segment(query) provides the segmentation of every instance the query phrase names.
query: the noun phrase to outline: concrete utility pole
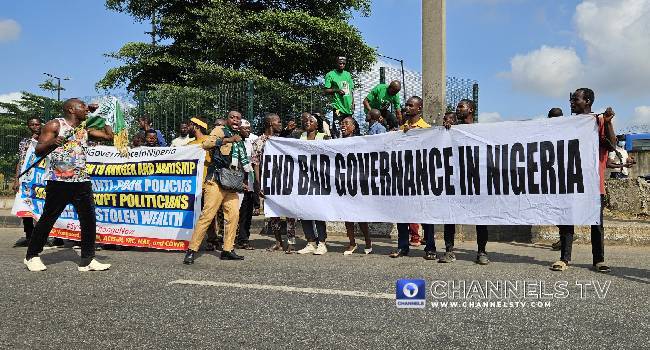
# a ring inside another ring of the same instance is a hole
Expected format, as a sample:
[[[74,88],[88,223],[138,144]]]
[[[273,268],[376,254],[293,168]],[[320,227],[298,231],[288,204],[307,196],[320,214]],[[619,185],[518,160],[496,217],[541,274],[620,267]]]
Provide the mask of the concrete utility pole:
[[[422,0],[422,87],[424,102],[424,116],[428,122],[433,123],[441,124],[446,107],[445,99],[446,93],[446,9],[445,0]]]

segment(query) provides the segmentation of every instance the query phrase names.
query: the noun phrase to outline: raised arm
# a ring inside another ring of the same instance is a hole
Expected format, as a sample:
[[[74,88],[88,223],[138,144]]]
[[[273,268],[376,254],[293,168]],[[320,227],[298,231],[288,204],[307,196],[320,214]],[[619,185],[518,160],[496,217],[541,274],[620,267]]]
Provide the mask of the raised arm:
[[[614,151],[617,143],[617,139],[615,131],[613,125],[612,121],[615,114],[611,107],[608,107],[603,115],[604,128],[605,138],[600,140],[601,145],[608,149],[610,151]]]
[[[368,111],[371,109],[372,109],[369,102],[368,98],[366,98],[368,97],[364,98],[363,103],[364,109]]]

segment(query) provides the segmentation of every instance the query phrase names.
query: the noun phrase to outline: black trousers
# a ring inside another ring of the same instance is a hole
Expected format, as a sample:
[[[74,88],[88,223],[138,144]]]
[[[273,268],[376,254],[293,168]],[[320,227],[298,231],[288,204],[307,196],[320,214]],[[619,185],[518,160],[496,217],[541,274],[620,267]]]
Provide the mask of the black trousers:
[[[477,253],[486,253],[486,247],[488,240],[488,231],[486,225],[476,225],[477,249]],[[455,224],[444,224],[444,235],[446,250],[447,252],[453,251],[454,242],[455,236]]]
[[[70,182],[48,181],[46,187],[46,197],[42,215],[33,230],[27,251],[26,258],[28,259],[38,256],[42,251],[51,230],[55,222],[68,204],[72,204],[77,211],[81,229],[81,266],[87,266],[95,256],[96,224],[95,208],[91,182]]]
[[[303,229],[304,234],[308,241],[313,242],[325,242],[327,237],[326,228],[326,224],[324,221],[310,220],[301,220],[301,224]]]
[[[604,261],[604,238],[603,215],[603,208],[605,196],[601,194],[600,199],[600,225],[591,225],[591,239],[592,249],[593,265]],[[561,260],[567,262],[571,261],[571,256],[574,231],[574,226],[558,225],[560,231],[561,253]]]
[[[32,233],[34,229],[34,219],[30,217],[23,217],[22,219],[23,227],[25,235],[25,238],[29,241],[32,235]]]
[[[240,209],[239,217],[238,230],[236,240],[237,243],[241,244],[248,243],[250,235],[250,230],[254,207],[255,209],[255,198],[258,195],[254,192],[245,192]]]

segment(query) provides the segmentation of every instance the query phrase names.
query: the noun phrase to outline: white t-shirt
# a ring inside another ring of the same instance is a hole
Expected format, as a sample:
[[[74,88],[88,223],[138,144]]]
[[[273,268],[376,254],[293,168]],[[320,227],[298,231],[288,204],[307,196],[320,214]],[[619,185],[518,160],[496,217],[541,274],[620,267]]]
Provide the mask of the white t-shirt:
[[[194,141],[194,138],[189,136],[184,137],[180,137],[180,136],[176,138],[171,141],[171,147],[178,147],[185,146],[190,142]]]
[[[250,160],[252,156],[252,145],[255,140],[259,138],[260,137],[256,135],[251,133],[244,141],[245,146],[247,155],[249,159]]]
[[[615,163],[624,164],[626,164],[628,158],[628,154],[626,150],[620,146],[616,146],[616,150],[620,155],[620,159],[616,152],[609,152],[608,158]],[[629,175],[629,168],[625,167],[621,167],[623,168],[613,168],[612,167],[611,172],[620,172],[624,175]]]

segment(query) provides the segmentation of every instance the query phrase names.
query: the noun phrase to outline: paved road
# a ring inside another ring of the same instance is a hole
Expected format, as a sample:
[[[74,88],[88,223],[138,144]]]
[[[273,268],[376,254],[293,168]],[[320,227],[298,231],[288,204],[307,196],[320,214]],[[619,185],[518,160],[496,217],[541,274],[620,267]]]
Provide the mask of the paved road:
[[[590,246],[579,245],[574,248],[574,265],[565,273],[554,273],[546,267],[559,256],[544,246],[521,244],[489,243],[492,262],[488,267],[473,264],[475,241],[459,244],[458,261],[450,265],[422,260],[423,251],[414,251],[411,258],[390,259],[386,256],[393,244],[385,241],[375,244],[377,254],[342,257],[343,241],[333,242],[326,256],[296,256],[259,250],[242,252],[247,258],[242,262],[222,262],[213,254],[203,254],[193,266],[183,266],[181,252],[100,251],[97,258],[114,265],[109,272],[83,274],[76,271],[77,253],[70,249],[47,250],[42,257],[49,269],[42,273],[28,273],[22,264],[25,248],[10,248],[20,233],[19,229],[0,229],[0,348],[36,349],[201,348],[283,349],[318,348],[328,349],[439,348],[449,349],[464,348],[580,348],[637,349],[650,347],[650,283],[649,248],[616,246],[607,247],[608,260],[614,268],[611,274],[603,275],[590,271]],[[567,281],[568,298],[547,300],[551,304],[534,309],[531,304],[538,299],[509,299],[504,301],[527,301],[526,307],[433,307],[431,296],[425,309],[397,309],[394,301],[395,283],[398,278],[424,278],[428,284],[437,281],[480,281],[542,281],[549,290],[559,281]],[[601,287],[610,282],[606,295],[600,300],[592,287],[584,299],[580,299],[577,281],[597,281]],[[270,243],[267,237],[255,236],[254,244],[261,247]]]

